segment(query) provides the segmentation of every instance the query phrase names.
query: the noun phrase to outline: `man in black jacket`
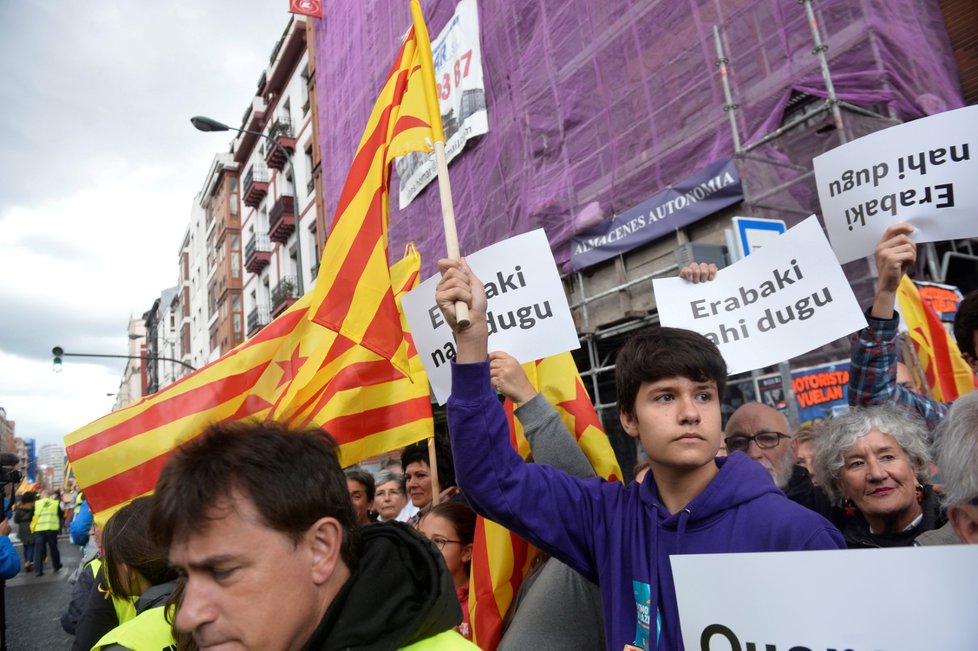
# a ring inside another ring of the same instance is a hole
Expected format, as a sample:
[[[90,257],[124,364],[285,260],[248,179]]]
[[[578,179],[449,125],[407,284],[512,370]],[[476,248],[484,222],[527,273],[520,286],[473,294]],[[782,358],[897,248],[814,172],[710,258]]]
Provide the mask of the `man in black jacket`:
[[[246,649],[394,649],[413,646],[436,648],[473,648],[452,629],[462,621],[459,603],[439,551],[414,531],[396,522],[358,528],[333,440],[321,430],[297,432],[273,423],[216,424],[174,454],[158,479],[151,527],[158,540],[170,549],[170,561],[181,572],[183,592],[174,621],[175,629],[191,634],[200,648],[232,643]]]

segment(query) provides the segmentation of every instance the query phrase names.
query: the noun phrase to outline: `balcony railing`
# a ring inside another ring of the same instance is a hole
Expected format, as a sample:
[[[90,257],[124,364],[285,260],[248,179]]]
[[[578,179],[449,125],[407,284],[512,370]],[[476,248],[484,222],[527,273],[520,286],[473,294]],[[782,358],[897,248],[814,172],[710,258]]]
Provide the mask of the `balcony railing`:
[[[270,177],[268,170],[264,165],[254,164],[246,174],[244,182],[244,203],[250,207],[254,208],[258,206],[267,194]]]
[[[259,304],[249,312],[247,319],[247,335],[250,337],[271,321],[270,310],[269,306],[265,304]]]
[[[273,316],[277,316],[282,312],[296,300],[296,280],[294,276],[284,276],[271,292],[271,312]]]
[[[264,155],[266,164],[271,168],[282,171],[291,155],[295,153],[296,141],[291,122],[288,117],[283,116],[276,118],[269,131],[269,136],[281,146],[277,147],[270,144],[267,145]]]
[[[251,237],[246,245],[245,252],[245,267],[249,272],[258,273],[266,266],[270,263],[272,245],[269,237],[265,234],[258,234]]]
[[[285,244],[295,229],[295,201],[293,196],[286,194],[282,194],[276,201],[269,214],[269,229],[268,233],[271,240]]]

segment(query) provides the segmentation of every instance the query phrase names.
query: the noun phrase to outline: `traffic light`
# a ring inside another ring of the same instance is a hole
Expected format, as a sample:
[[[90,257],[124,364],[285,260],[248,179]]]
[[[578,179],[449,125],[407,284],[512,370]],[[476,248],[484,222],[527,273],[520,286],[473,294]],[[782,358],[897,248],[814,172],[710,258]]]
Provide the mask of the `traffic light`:
[[[63,349],[57,346],[52,349],[53,359],[53,372],[60,373],[62,369],[62,361]]]

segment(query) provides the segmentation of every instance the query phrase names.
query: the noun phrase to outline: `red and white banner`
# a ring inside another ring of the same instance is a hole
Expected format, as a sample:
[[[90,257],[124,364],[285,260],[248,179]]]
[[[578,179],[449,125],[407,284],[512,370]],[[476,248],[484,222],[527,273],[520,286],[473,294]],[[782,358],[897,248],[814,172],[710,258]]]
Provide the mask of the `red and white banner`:
[[[321,18],[323,14],[323,5],[322,0],[290,0],[290,7],[289,12],[295,14],[317,17]]]

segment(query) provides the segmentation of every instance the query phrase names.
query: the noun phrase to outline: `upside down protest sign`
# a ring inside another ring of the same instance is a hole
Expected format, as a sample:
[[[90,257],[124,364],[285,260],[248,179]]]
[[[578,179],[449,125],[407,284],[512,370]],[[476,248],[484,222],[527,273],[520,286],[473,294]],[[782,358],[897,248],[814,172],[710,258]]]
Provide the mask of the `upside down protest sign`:
[[[719,271],[714,281],[694,284],[677,277],[652,280],[661,325],[685,328],[701,333],[717,344],[732,374],[769,366],[807,352],[864,327],[866,322],[858,303],[814,215],[735,264]]]
[[[969,106],[878,131],[831,150],[813,160],[822,215],[833,249],[842,264],[871,254],[887,227],[905,221],[915,228],[914,240],[918,243],[978,236],[978,106]]]

